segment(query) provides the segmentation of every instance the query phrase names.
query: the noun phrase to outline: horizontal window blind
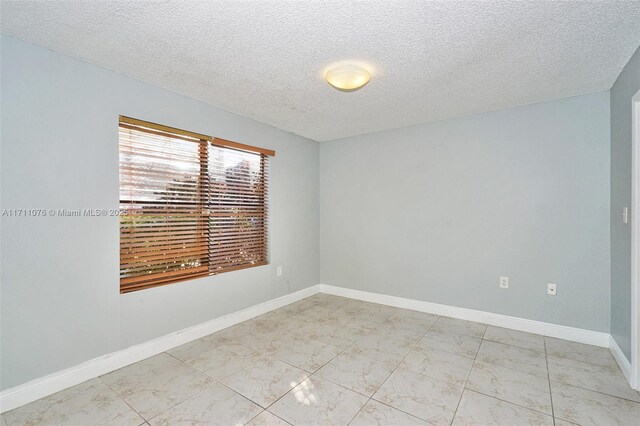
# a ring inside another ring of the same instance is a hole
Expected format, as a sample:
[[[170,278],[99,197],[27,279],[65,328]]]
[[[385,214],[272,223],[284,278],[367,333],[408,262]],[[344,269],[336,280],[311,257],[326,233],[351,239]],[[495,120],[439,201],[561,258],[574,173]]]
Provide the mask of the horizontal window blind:
[[[212,272],[236,269],[248,266],[267,263],[267,207],[268,157],[263,154],[236,150],[212,145],[209,158],[209,172],[211,181],[210,218],[210,251],[209,264]]]
[[[230,142],[234,147],[203,135],[121,117],[119,137],[120,147],[120,291],[128,292],[268,263],[267,226],[267,211],[268,155],[249,146]]]

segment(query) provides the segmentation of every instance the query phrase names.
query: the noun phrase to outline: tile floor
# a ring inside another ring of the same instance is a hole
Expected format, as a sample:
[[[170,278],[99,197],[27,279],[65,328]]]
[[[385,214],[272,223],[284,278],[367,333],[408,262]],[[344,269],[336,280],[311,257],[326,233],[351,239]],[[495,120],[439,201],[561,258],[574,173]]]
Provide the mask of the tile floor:
[[[84,383],[3,414],[2,425],[68,424],[161,425],[198,424],[242,425],[550,425],[640,425],[640,395],[629,387],[608,350],[596,347],[454,319],[319,294]]]

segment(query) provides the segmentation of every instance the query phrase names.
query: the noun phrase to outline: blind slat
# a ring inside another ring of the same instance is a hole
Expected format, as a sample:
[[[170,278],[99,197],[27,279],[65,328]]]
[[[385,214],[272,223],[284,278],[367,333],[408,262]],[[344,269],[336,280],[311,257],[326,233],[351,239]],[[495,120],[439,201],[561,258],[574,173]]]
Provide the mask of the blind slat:
[[[120,209],[125,213],[120,216],[120,292],[134,291],[205,276],[268,264],[267,237],[268,155],[275,155],[273,151],[223,140],[212,139],[208,136],[133,119],[121,117],[120,133]]]

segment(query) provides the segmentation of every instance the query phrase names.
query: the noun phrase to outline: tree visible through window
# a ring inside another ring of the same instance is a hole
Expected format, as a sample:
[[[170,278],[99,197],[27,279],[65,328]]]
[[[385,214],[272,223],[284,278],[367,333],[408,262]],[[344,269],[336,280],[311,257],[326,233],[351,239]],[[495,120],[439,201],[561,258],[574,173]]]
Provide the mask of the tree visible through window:
[[[121,116],[119,137],[120,155],[120,292],[128,292],[203,276],[265,264],[268,262],[267,235],[268,155],[275,155],[272,151],[128,118]]]

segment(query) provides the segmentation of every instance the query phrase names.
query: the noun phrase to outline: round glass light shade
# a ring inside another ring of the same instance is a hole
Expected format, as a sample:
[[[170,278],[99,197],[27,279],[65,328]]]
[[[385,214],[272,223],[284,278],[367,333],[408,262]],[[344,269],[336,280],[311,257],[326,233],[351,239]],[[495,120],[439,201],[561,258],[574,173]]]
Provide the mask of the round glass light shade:
[[[362,67],[354,64],[339,64],[328,69],[325,74],[325,79],[330,85],[339,90],[349,92],[357,90],[363,87],[370,81],[371,75],[369,71]]]

